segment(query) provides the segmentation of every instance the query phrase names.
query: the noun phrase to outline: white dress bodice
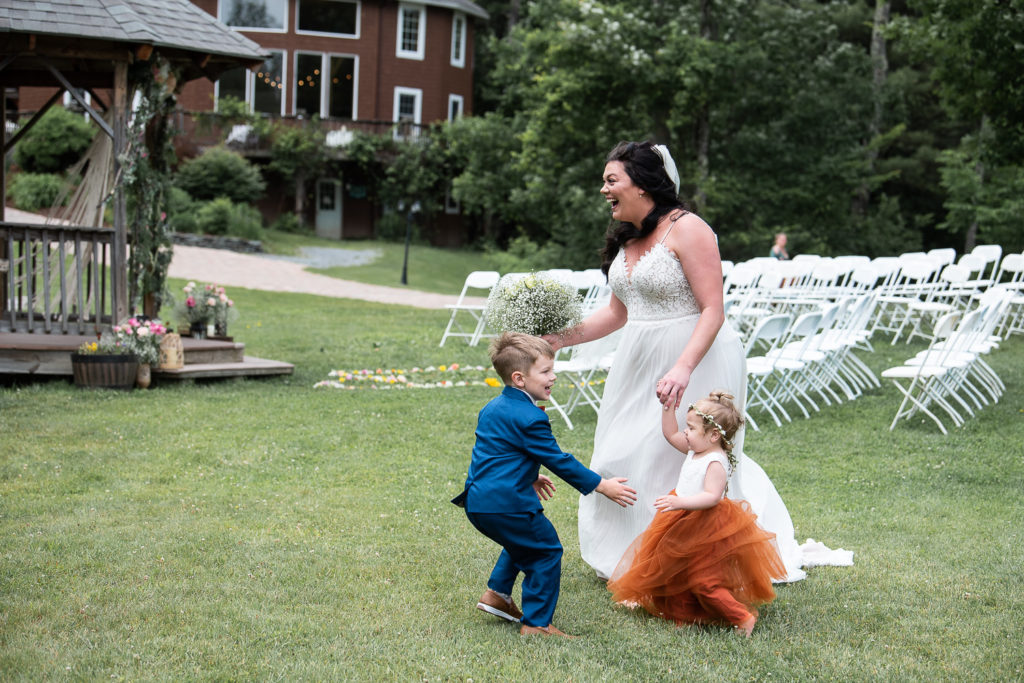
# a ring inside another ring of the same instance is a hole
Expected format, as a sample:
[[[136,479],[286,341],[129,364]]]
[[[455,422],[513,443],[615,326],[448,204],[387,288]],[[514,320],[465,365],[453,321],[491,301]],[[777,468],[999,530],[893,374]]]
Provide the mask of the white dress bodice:
[[[697,303],[680,263],[675,254],[659,240],[634,264],[632,273],[628,273],[625,250],[621,249],[609,268],[609,283],[615,295],[627,308],[629,321],[675,319],[699,314]]]
[[[695,458],[692,452],[687,455],[680,471],[679,477],[675,488],[677,496],[691,496],[700,493],[704,490],[704,483],[707,469],[712,462],[719,462],[728,474],[731,470],[726,456],[720,452],[711,452],[699,458]]]

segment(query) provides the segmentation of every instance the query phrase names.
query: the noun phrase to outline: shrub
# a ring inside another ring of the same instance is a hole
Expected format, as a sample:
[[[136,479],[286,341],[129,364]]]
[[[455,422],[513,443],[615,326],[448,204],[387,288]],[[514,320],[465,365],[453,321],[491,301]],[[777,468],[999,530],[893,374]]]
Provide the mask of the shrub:
[[[184,233],[199,233],[198,216],[199,203],[195,202],[187,192],[177,187],[171,187],[167,196],[167,204],[168,220],[172,231]]]
[[[310,227],[303,225],[295,213],[283,213],[275,220],[271,227],[273,229],[281,232],[299,234],[308,234],[313,232]]]
[[[229,235],[246,239],[260,239],[262,235],[262,225],[260,215],[257,209],[249,205],[243,204],[235,204],[225,197],[220,197],[204,204],[199,208],[196,215],[198,232],[213,235]]]
[[[76,162],[88,147],[95,132],[93,126],[81,115],[73,113],[61,107],[55,106],[46,112],[15,146],[14,160],[23,170],[34,173],[56,173],[64,170]]]
[[[50,208],[56,200],[62,189],[64,182],[60,176],[55,174],[21,172],[11,178],[8,193],[15,207],[27,211],[34,211]]]
[[[258,168],[240,155],[220,147],[208,149],[202,156],[184,162],[176,174],[175,184],[195,199],[208,200],[225,197],[234,202],[248,202],[256,200],[263,194],[265,183]]]

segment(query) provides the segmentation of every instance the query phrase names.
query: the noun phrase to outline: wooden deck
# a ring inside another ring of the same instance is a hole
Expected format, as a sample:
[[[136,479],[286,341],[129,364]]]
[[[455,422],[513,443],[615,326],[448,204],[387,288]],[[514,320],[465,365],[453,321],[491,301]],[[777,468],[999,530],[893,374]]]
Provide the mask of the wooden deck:
[[[285,362],[263,359],[245,355],[243,343],[210,339],[197,339],[182,337],[186,365],[180,370],[153,370],[155,379],[170,380],[258,376],[291,375],[295,366]],[[70,354],[83,343],[95,341],[95,335],[16,333],[0,333],[0,374],[23,375],[72,376]]]

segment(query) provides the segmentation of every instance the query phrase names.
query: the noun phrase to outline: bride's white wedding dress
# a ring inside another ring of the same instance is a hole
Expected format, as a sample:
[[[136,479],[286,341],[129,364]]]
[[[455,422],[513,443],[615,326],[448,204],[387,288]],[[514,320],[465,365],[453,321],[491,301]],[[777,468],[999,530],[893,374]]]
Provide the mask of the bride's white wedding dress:
[[[685,456],[670,445],[662,434],[661,419],[662,407],[655,394],[655,383],[672,367],[693,332],[699,316],[696,301],[676,255],[659,241],[637,262],[631,274],[627,274],[624,250],[620,250],[609,270],[609,282],[615,294],[627,308],[628,318],[605,387],[597,425],[591,468],[604,477],[624,476],[639,495],[635,505],[624,508],[601,496],[581,496],[579,512],[579,536],[582,557],[603,578],[609,578],[629,544],[646,529],[655,514],[654,499],[669,492],[675,484]],[[803,554],[794,537],[794,528],[787,508],[763,469],[743,453],[743,429],[736,436],[737,471],[729,479],[727,496],[748,501],[761,526],[776,535],[778,549],[788,572],[787,582],[803,579]],[[685,407],[717,389],[733,394],[737,406],[745,405],[746,367],[743,344],[726,321],[703,360],[692,373],[678,413],[679,420],[685,420]]]

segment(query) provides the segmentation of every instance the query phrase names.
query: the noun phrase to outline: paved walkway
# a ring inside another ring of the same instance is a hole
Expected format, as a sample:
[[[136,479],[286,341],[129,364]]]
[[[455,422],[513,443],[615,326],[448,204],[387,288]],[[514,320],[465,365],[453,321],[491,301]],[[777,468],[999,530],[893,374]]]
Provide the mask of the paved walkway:
[[[199,282],[212,282],[228,287],[232,286],[260,290],[305,293],[340,298],[346,298],[435,309],[457,302],[458,296],[430,293],[411,289],[367,284],[325,276],[306,271],[304,264],[277,258],[213,249],[175,245],[173,258],[169,268],[169,276]],[[483,299],[473,300],[477,303],[483,303]]]
[[[169,271],[170,277],[259,290],[304,293],[339,298],[346,298],[434,309],[458,302],[458,296],[431,293],[400,287],[372,285],[320,275],[306,271],[305,264],[292,259],[239,253],[224,250],[175,245]],[[45,222],[42,216],[7,207],[5,219],[15,222]],[[483,304],[485,300],[481,298],[467,299],[467,302]],[[324,260],[325,256],[320,249],[314,259]]]

